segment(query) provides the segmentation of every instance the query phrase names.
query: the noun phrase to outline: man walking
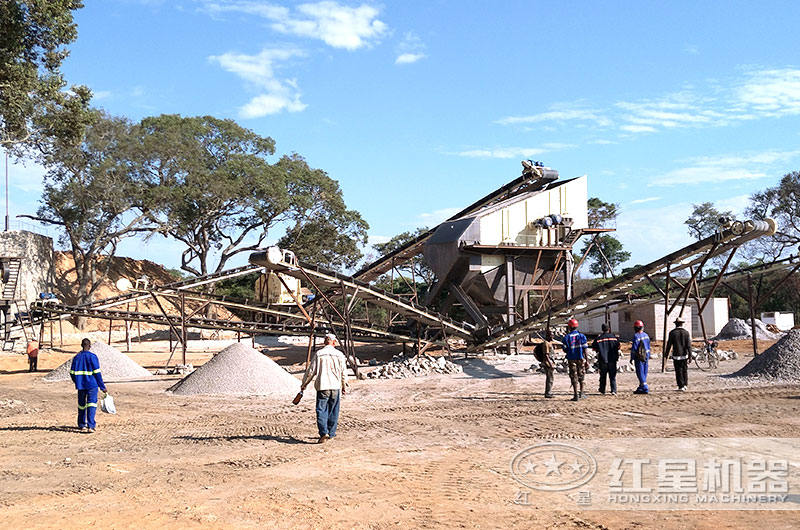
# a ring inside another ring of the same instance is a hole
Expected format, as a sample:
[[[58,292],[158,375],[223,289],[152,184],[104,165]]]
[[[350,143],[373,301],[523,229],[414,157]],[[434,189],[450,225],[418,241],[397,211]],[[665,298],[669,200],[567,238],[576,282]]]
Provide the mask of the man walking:
[[[96,355],[90,351],[91,341],[87,338],[83,338],[81,345],[82,350],[72,359],[70,374],[78,392],[78,417],[77,424],[81,432],[94,433],[96,426],[95,420],[98,394],[98,387],[105,392],[108,392],[102,378],[99,361]]]
[[[640,320],[634,321],[634,337],[632,343],[631,358],[634,362],[639,385],[633,394],[649,394],[649,389],[647,384],[648,364],[650,357],[650,337],[643,331],[644,323]]]
[[[346,361],[344,354],[334,347],[338,339],[332,333],[325,336],[324,346],[314,354],[308,366],[301,385],[300,396],[304,389],[313,381],[317,393],[316,404],[316,414],[319,437],[318,443],[322,443],[336,436],[340,406],[341,395],[345,393],[347,384]]]
[[[670,331],[664,353],[665,358],[669,358],[670,351],[672,356],[678,390],[685,391],[688,389],[688,364],[691,351],[691,341],[688,331],[682,327],[684,322],[679,316],[674,322],[675,328]]]
[[[548,327],[545,333],[544,341],[536,345],[534,349],[534,354],[541,367],[544,371],[546,377],[544,398],[553,398],[552,388],[554,379],[554,375],[555,365],[553,359],[554,349],[552,343],[552,334]]]
[[[599,392],[605,395],[606,385],[606,378],[607,376],[610,384],[610,393],[615,396],[617,392],[616,380],[617,366],[619,355],[620,342],[616,335],[610,333],[608,325],[602,324],[601,328],[603,332],[592,342],[592,349],[597,352],[600,378],[599,381]]]
[[[568,363],[569,372],[574,394],[572,401],[576,401],[587,398],[584,392],[584,381],[586,358],[587,340],[585,336],[578,331],[578,321],[572,317],[567,324],[569,331],[563,338],[562,345],[565,352]]]

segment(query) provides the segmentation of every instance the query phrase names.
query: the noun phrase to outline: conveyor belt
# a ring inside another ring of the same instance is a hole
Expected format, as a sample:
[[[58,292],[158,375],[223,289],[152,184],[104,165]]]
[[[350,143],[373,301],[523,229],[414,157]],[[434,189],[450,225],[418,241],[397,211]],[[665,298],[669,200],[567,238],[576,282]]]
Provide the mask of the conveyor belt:
[[[507,328],[495,332],[485,341],[469,348],[470,352],[496,348],[501,345],[520,340],[545,326],[549,315],[553,318],[564,319],[577,313],[587,313],[601,308],[610,301],[629,292],[637,284],[664,273],[669,264],[671,274],[703,262],[709,258],[737,247],[753,239],[774,233],[775,227],[774,221],[770,220],[763,222],[756,222],[740,236],[728,230],[704,239],[674,252],[649,264],[638,267],[612,280],[568,301],[555,306],[548,312],[540,313]]]
[[[357,296],[363,300],[401,315],[410,320],[438,329],[444,329],[448,336],[453,335],[472,340],[473,325],[465,323],[457,323],[448,317],[396,295],[374,287],[365,282],[336,272],[305,264],[283,262],[271,263],[267,258],[267,252],[256,252],[251,254],[249,259],[252,264],[291,276],[306,282],[307,288],[311,282],[323,291],[343,290],[348,296]]]

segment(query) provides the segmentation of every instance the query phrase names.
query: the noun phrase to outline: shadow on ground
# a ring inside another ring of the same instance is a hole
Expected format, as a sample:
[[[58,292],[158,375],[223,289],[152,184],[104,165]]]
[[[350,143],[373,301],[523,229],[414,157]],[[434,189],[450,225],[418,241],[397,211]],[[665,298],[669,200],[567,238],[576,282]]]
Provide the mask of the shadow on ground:
[[[316,444],[316,441],[305,440],[290,436],[283,436],[262,434],[256,435],[206,436],[200,436],[188,435],[176,436],[175,439],[194,442],[250,440],[275,441],[279,443],[290,444]]]
[[[466,359],[459,362],[463,369],[464,374],[474,378],[485,379],[494,379],[515,377],[515,375],[498,369],[494,366],[481,359]]]

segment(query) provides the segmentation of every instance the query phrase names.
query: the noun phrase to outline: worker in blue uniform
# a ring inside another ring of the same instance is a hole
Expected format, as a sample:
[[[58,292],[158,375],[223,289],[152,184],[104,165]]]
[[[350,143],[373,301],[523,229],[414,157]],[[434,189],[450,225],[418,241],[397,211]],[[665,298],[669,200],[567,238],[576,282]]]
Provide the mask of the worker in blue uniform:
[[[96,426],[95,420],[98,394],[98,389],[108,392],[102,378],[99,362],[97,355],[90,351],[91,343],[90,339],[84,338],[81,344],[82,350],[72,359],[70,371],[70,375],[78,392],[78,428],[84,433],[94,433]]]
[[[643,331],[644,325],[641,320],[634,321],[634,337],[632,342],[631,359],[634,363],[639,385],[633,394],[649,394],[649,389],[647,383],[648,365],[651,347],[649,336]]]
[[[588,345],[586,336],[578,331],[578,321],[572,317],[567,323],[568,333],[563,337],[562,346],[566,354],[569,372],[574,394],[572,401],[576,401],[587,398],[584,389],[584,379],[587,362],[586,352]]]

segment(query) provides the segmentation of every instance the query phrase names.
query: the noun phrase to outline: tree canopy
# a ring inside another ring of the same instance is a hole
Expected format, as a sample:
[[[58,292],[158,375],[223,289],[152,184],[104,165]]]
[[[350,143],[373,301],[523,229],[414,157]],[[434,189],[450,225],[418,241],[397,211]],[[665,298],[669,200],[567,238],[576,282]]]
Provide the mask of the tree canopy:
[[[588,224],[589,228],[600,228],[607,227],[615,222],[618,214],[618,204],[605,202],[596,197],[588,198],[587,204],[588,208]]]
[[[629,259],[632,255],[623,249],[622,243],[614,237],[608,234],[603,234],[585,242],[581,251],[582,255],[588,253],[587,258],[590,262],[589,270],[593,274],[598,274],[605,278],[613,274],[617,267]],[[602,228],[615,224],[618,213],[618,205],[614,203],[608,203],[594,196],[587,201],[588,213],[588,228]]]
[[[712,202],[704,202],[699,204],[693,204],[693,210],[691,215],[683,223],[687,225],[689,234],[697,240],[701,240],[715,233],[720,227],[719,220],[722,216],[731,218],[735,216],[732,211],[721,211],[715,208]]]
[[[777,233],[767,241],[763,241],[762,248],[766,253],[776,257],[797,247],[800,243],[800,172],[794,171],[784,175],[778,185],[753,194],[750,199],[750,204],[746,211],[747,215],[756,219],[773,218],[777,224]],[[759,238],[759,243],[767,238]]]
[[[78,303],[89,302],[111,260],[101,260],[103,256],[109,257],[113,255],[120,240],[147,229],[148,193],[145,184],[132,176],[131,167],[134,146],[131,140],[131,125],[126,119],[113,117],[99,111],[94,111],[92,124],[86,128],[80,143],[57,143],[47,152],[44,160],[48,168],[44,178],[44,188],[37,214],[30,217],[46,224],[62,228],[61,243],[72,250],[76,266]]]
[[[234,255],[261,247],[271,229],[283,223],[288,224],[288,233],[279,243],[294,251],[300,258],[337,268],[354,264],[360,257],[359,242],[365,242],[367,225],[358,213],[346,208],[338,183],[321,170],[311,168],[300,155],[284,156],[272,165],[267,158],[274,153],[274,140],[242,127],[231,120],[223,120],[209,116],[189,117],[163,115],[143,120],[137,130],[141,162],[138,171],[159,198],[150,213],[158,233],[184,243],[181,268],[197,276],[221,271]]]
[[[427,227],[422,227],[412,231],[407,231],[395,236],[385,243],[377,243],[372,246],[378,252],[380,257],[387,255],[413,240],[430,229]],[[411,277],[413,268],[413,275],[428,286],[433,283],[435,276],[433,270],[427,264],[424,259],[417,256],[405,263],[398,266],[399,271],[407,273]]]
[[[39,125],[44,135],[58,134],[55,128],[64,129],[71,122],[43,118],[47,111],[55,107],[64,110],[84,110],[91,93],[84,87],[74,87],[71,92],[64,91],[66,84],[60,72],[61,64],[68,54],[66,46],[77,38],[77,27],[73,20],[73,11],[84,7],[81,0],[4,0],[0,5],[0,144],[7,146],[29,141],[34,133],[33,121],[39,118],[44,121]],[[68,129],[71,135],[79,134],[81,129]]]

